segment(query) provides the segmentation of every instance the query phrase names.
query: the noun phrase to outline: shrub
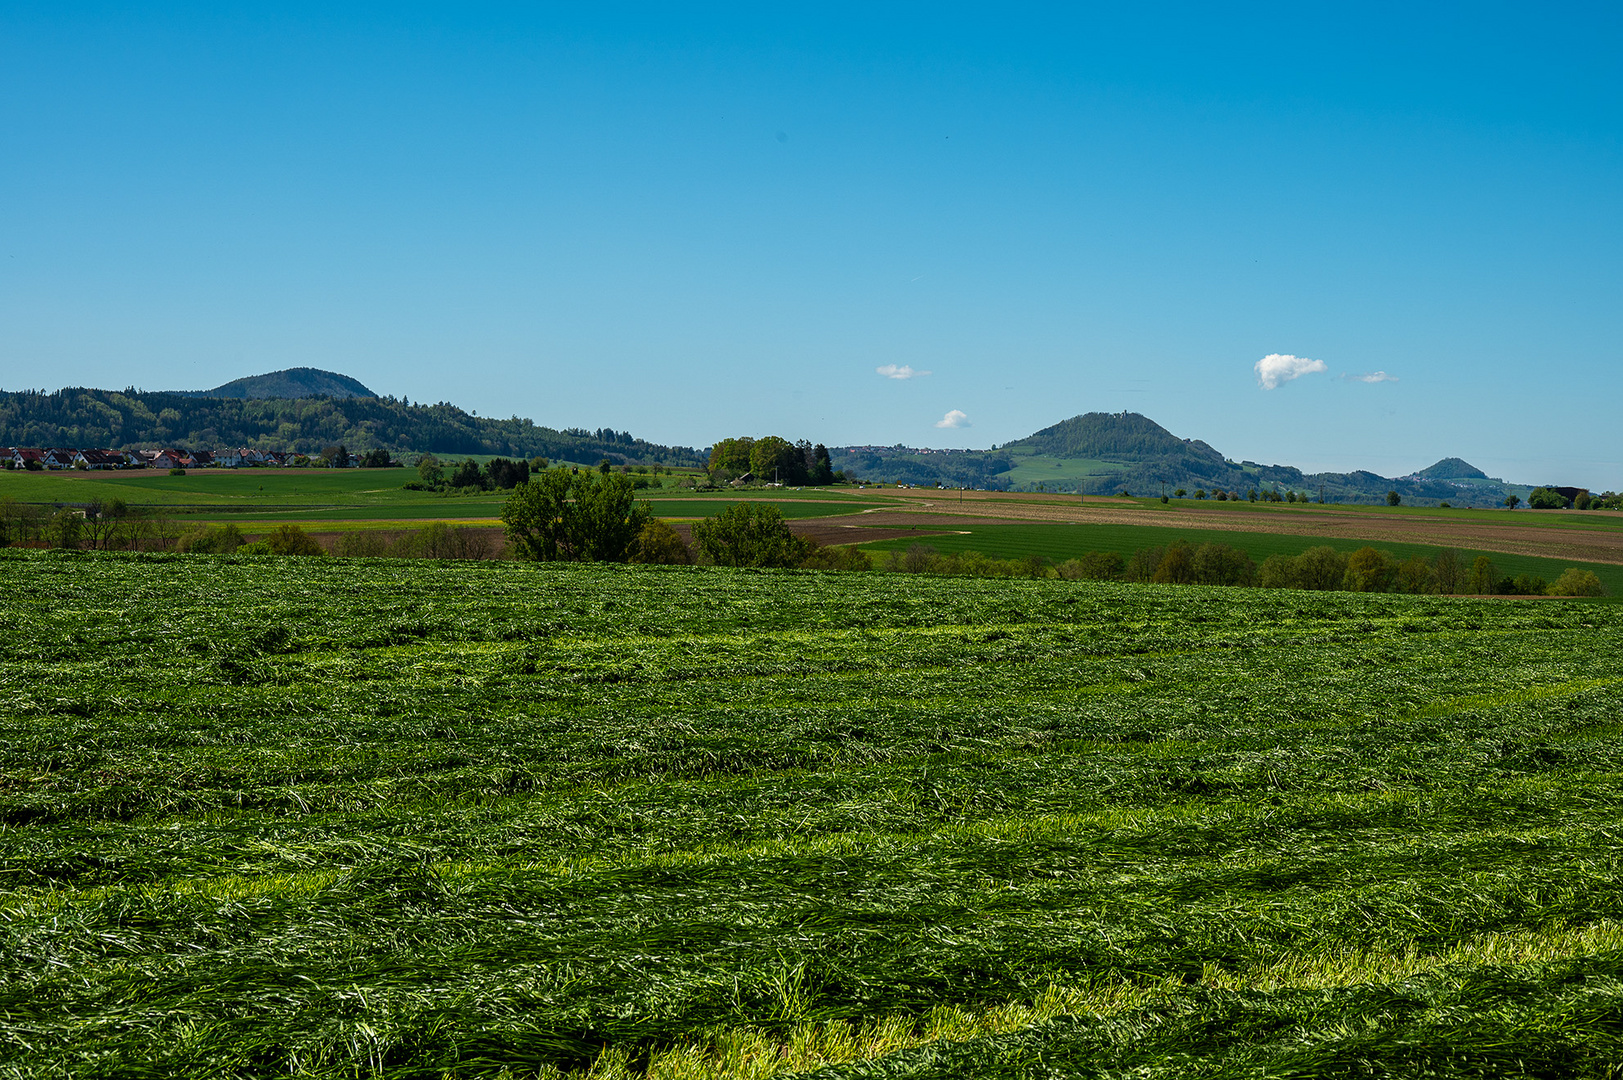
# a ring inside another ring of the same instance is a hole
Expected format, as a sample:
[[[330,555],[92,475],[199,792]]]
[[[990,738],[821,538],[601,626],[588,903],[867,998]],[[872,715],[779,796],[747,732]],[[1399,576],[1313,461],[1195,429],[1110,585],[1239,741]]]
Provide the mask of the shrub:
[[[1437,571],[1429,560],[1422,556],[1414,555],[1397,566],[1394,585],[1397,592],[1409,594],[1433,594],[1439,592],[1439,576]]]
[[[1342,585],[1347,591],[1360,592],[1391,592],[1398,576],[1398,567],[1388,554],[1367,546],[1357,550],[1348,557]]]
[[[1264,588],[1275,589],[1303,587],[1299,584],[1297,558],[1281,554],[1275,554],[1267,557],[1258,570],[1258,584]]]
[[[872,559],[866,551],[853,546],[817,545],[801,563],[803,568],[810,569],[848,571],[867,571],[873,568]]]
[[[1156,546],[1137,550],[1127,561],[1123,574],[1125,579],[1132,582],[1145,583],[1153,580],[1166,553],[1165,547]]]
[[[281,556],[323,556],[327,554],[321,544],[296,524],[283,524],[270,534],[261,538],[260,542],[266,545],[270,554]]]
[[[1154,583],[1190,584],[1196,581],[1194,556],[1196,550],[1188,541],[1179,540],[1168,546],[1150,578]]]
[[[173,476],[185,476],[187,471],[183,468],[175,467],[168,470],[168,475]]]
[[[1548,585],[1543,578],[1536,575],[1520,574],[1512,581],[1512,590],[1501,590],[1516,595],[1539,596],[1547,595]]]
[[[389,531],[370,529],[361,529],[341,533],[335,544],[335,554],[342,557],[388,557],[396,554],[396,547],[403,534],[398,531]]]
[[[654,518],[644,525],[628,549],[628,561],[634,563],[670,565],[687,565],[693,561],[690,549],[677,531],[668,522]]]
[[[1549,595],[1579,597],[1605,595],[1605,589],[1599,578],[1592,571],[1569,566],[1548,588]]]
[[[631,482],[626,476],[586,471],[573,472],[560,468],[542,472],[516,488],[503,506],[502,516],[511,548],[520,559],[539,561],[624,561],[629,547],[653,515],[648,502],[635,502]]]
[[[812,551],[812,541],[792,535],[777,507],[764,503],[738,502],[712,517],[695,523],[692,530],[700,561],[723,566],[752,567],[797,567]]]
[[[233,554],[246,543],[246,539],[236,524],[229,523],[191,530],[180,537],[176,544],[176,550],[183,553],[206,554]]]
[[[1119,553],[1090,551],[1079,558],[1067,560],[1057,568],[1060,577],[1069,580],[1113,580],[1121,577],[1125,569],[1125,561]]]
[[[1249,586],[1254,584],[1257,578],[1257,566],[1248,553],[1229,545],[1217,542],[1206,542],[1194,550],[1193,567],[1194,580],[1201,584],[1224,586]]]
[[[1330,591],[1343,588],[1349,557],[1326,544],[1308,549],[1295,558],[1296,587],[1307,590]]]

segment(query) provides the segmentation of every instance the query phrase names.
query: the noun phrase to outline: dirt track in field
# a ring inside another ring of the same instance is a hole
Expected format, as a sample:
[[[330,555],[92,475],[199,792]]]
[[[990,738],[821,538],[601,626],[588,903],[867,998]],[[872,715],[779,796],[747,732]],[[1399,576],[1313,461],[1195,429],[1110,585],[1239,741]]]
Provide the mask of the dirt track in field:
[[[993,523],[1074,522],[1282,534],[1326,539],[1457,547],[1581,561],[1623,565],[1623,512],[1457,510],[1445,515],[1413,515],[1372,507],[1269,506],[1227,510],[1222,504],[1165,506],[1115,498],[999,495],[949,492],[905,490],[882,492],[884,503],[859,515],[828,519],[804,519],[801,526],[826,526],[838,523],[879,527],[872,539],[885,539],[914,522],[922,536],[927,530],[945,532]],[[1525,516],[1537,513],[1537,524],[1525,523]],[[842,538],[823,542],[852,543]]]

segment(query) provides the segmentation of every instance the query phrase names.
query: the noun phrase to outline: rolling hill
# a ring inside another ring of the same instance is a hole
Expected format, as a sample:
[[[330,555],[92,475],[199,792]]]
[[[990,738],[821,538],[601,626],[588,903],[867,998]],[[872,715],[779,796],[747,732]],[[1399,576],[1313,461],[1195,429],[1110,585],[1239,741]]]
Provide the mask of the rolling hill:
[[[1304,492],[1338,502],[1379,502],[1395,490],[1408,502],[1483,506],[1500,504],[1511,493],[1525,499],[1532,487],[1493,479],[1460,458],[1447,458],[1408,477],[1392,478],[1366,471],[1308,474],[1296,467],[1232,461],[1203,441],[1178,437],[1147,417],[1134,413],[1087,413],[1055,424],[1024,438],[984,451],[923,451],[897,447],[846,447],[830,450],[834,467],[866,479],[882,482],[994,488],[1012,490],[1112,494],[1125,490],[1135,494],[1222,489],[1243,495],[1253,489]]]
[[[516,416],[506,419],[475,416],[449,403],[415,404],[403,399],[373,396],[361,383],[342,375],[307,368],[238,380],[207,392],[155,392],[68,388],[51,393],[40,391],[0,391],[0,446],[138,449],[165,446],[191,451],[243,447],[314,454],[338,444],[357,454],[380,448],[397,454],[430,452],[441,455],[493,455],[595,464],[606,458],[614,464],[696,466],[704,461],[695,449],[654,444],[610,428],[556,430]],[[291,397],[262,396],[280,387],[299,394]]]

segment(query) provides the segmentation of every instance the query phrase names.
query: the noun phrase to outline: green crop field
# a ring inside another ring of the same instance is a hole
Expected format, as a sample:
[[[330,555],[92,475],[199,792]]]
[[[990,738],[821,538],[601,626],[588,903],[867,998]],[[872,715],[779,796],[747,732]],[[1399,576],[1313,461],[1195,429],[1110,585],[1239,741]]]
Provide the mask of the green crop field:
[[[712,569],[29,552],[0,550],[0,1076],[278,1076],[907,1077],[1618,1076],[1623,1042],[1623,608],[1608,604]]]
[[[1224,543],[1244,550],[1259,563],[1272,554],[1296,555],[1310,547],[1326,544],[1347,553],[1371,545],[1402,559],[1417,554],[1433,557],[1441,549],[1433,546],[1350,539],[1173,527],[1079,523],[1037,524],[978,524],[946,534],[872,542],[861,545],[869,551],[904,550],[915,544],[924,544],[943,552],[975,551],[998,558],[1019,558],[1035,554],[1059,562],[1091,551],[1113,551],[1128,555],[1139,549],[1185,540],[1196,545],[1207,542]],[[1552,582],[1566,567],[1576,566],[1593,571],[1603,581],[1610,596],[1623,596],[1623,566],[1528,556],[1500,552],[1470,550],[1465,555],[1487,554],[1501,574],[1533,574]]]

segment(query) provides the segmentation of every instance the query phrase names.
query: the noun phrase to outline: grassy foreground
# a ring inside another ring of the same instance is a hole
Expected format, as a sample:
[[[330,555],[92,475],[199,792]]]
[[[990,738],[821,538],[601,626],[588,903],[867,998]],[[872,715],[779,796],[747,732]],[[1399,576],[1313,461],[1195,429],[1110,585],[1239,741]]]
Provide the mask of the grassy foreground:
[[[817,573],[0,551],[0,994],[0,1073],[17,1076],[623,1076],[693,1077],[1222,1076],[1614,1076],[1623,1062],[1623,612],[1613,605]]]

